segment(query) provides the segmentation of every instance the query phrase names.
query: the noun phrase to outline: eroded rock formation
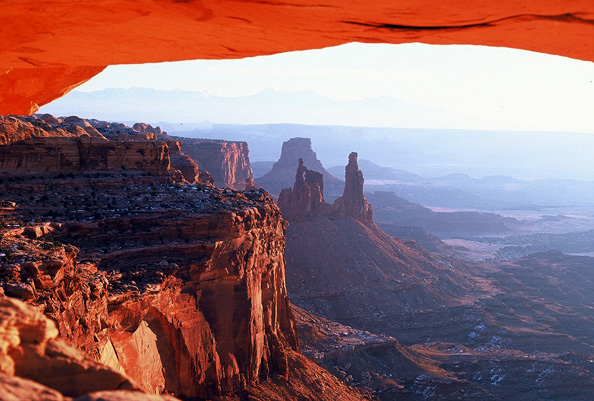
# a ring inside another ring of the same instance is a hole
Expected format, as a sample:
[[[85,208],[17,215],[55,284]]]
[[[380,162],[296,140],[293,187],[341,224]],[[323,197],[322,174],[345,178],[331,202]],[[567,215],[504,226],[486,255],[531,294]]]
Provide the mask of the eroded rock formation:
[[[25,174],[41,171],[51,171],[57,173],[91,171],[140,171],[160,176],[173,175],[186,182],[212,184],[213,179],[208,172],[199,169],[197,163],[181,151],[181,142],[173,140],[161,140],[157,136],[164,136],[160,128],[138,123],[131,128],[124,124],[82,119],[75,117],[57,118],[47,114],[28,117],[0,117],[0,171]],[[249,159],[246,166],[249,170]]]
[[[351,216],[358,220],[371,222],[373,218],[372,206],[367,201],[364,195],[363,190],[364,180],[362,171],[358,167],[357,158],[358,156],[356,152],[349,153],[349,160],[345,170],[345,185],[343,195],[334,201],[334,212],[339,216]]]
[[[201,170],[209,171],[216,186],[222,188],[230,188],[240,190],[248,190],[253,188],[253,177],[249,160],[249,151],[248,144],[244,142],[176,137],[171,137],[181,143],[181,149],[183,153],[189,156],[200,166]]]
[[[332,206],[324,201],[324,186],[322,173],[310,170],[304,165],[303,159],[299,159],[295,181],[293,188],[286,188],[281,191],[277,202],[285,218],[291,221],[300,221],[323,216],[334,218],[340,218],[351,217],[365,223],[373,223],[372,205],[367,202],[363,192],[363,173],[358,169],[357,158],[357,153],[353,152],[349,156],[349,161],[345,169],[345,183],[343,195],[335,200]]]
[[[11,392],[16,399],[62,399],[62,396],[76,397],[100,390],[139,390],[138,386],[128,376],[90,358],[79,350],[58,339],[59,332],[54,322],[35,309],[16,299],[1,295],[0,300],[0,387],[3,391],[2,398]]]
[[[132,386],[150,393],[169,394],[189,398],[246,397],[253,393],[257,399],[283,398],[296,400],[322,391],[323,386],[334,389],[324,399],[361,399],[361,393],[346,388],[326,374],[326,379],[316,382],[308,375],[317,368],[298,354],[296,333],[285,284],[284,234],[286,227],[278,208],[262,189],[243,192],[196,183],[191,184],[175,175],[116,169],[72,171],[66,174],[34,169],[33,162],[27,172],[11,169],[0,170],[0,275],[2,292],[34,306],[56,323],[48,337],[66,340],[82,351],[95,371],[105,369],[107,377],[131,377]],[[108,142],[110,135],[116,135],[124,145],[157,141],[155,132],[139,132],[128,127],[73,119],[68,123],[47,118],[42,122],[66,133],[54,142],[57,154],[66,154],[70,143],[61,139],[76,140],[65,127],[70,126],[97,131],[96,137]],[[47,376],[61,383],[41,382],[64,395],[75,396],[97,390],[109,390],[115,387],[100,385],[106,378],[96,377],[93,387],[66,392],[65,385],[78,386],[79,368],[51,362],[52,374]],[[11,375],[11,366],[21,366],[16,375],[37,379],[41,372],[36,364],[25,366],[23,357],[36,362],[37,356],[25,352],[5,351],[13,359],[0,358],[0,367]],[[30,138],[4,146],[10,147],[44,139],[45,128],[35,137],[35,123],[29,123]],[[67,351],[32,340],[43,351],[60,356]],[[0,338],[0,351],[18,345],[16,340]],[[25,331],[38,332],[32,323]]]
[[[5,291],[40,307],[57,321],[62,336],[115,369],[128,373],[146,392],[165,391],[188,397],[209,397],[232,393],[273,374],[287,374],[286,350],[293,350],[297,343],[284,282],[284,225],[277,208],[264,192],[241,194],[214,189],[191,189],[183,195],[173,186],[151,184],[152,189],[130,183],[101,189],[104,199],[126,198],[127,193],[143,193],[146,204],[107,206],[102,200],[98,203],[92,220],[47,205],[31,206],[26,218],[43,215],[48,206],[54,211],[56,223],[51,231],[53,240],[78,244],[80,252],[75,247],[47,244],[47,237],[27,241],[8,236],[3,244],[4,249],[15,249],[2,260],[6,276]],[[37,179],[5,187],[8,194],[37,187]],[[51,183],[57,192],[64,191],[69,181]],[[101,214],[106,207],[118,210],[119,218]],[[89,191],[102,184],[89,179]],[[152,211],[151,205],[167,205],[167,209]],[[75,182],[84,195],[83,182]],[[74,202],[85,202],[83,196]]]
[[[302,138],[296,137],[284,142],[282,146],[281,155],[279,159],[273,166],[270,172],[261,177],[257,178],[256,182],[270,192],[276,195],[280,194],[281,190],[285,188],[294,181],[295,173],[295,167],[301,158],[302,162],[309,169],[321,173],[324,177],[326,189],[326,198],[331,199],[335,199],[342,192],[343,184],[340,180],[333,176],[326,170],[318,159],[316,153],[312,150],[311,138]]]
[[[301,220],[320,215],[326,215],[330,212],[331,206],[324,201],[323,175],[319,172],[307,169],[304,165],[303,159],[300,158],[293,188],[286,188],[281,191],[277,202],[285,218],[289,220]]]
[[[0,114],[27,114],[35,112],[38,106],[57,98],[98,73],[107,65],[198,59],[236,58],[331,46],[350,42],[391,43],[469,44],[510,47],[555,54],[594,61],[594,43],[585,39],[594,36],[594,7],[591,0],[522,2],[504,0],[496,2],[454,2],[446,4],[438,0],[427,0],[405,3],[397,2],[352,0],[348,1],[329,0],[323,4],[310,1],[260,2],[234,2],[231,8],[227,2],[208,0],[198,2],[173,0],[130,2],[121,1],[67,2],[55,0],[25,0],[6,4],[0,17],[3,34],[0,39]]]

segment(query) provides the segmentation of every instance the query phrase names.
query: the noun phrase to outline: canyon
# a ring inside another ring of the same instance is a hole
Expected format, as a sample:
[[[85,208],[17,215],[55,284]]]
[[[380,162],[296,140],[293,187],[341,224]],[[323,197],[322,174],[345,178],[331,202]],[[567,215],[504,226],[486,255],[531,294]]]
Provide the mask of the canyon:
[[[469,263],[461,258],[461,253],[447,246],[435,236],[432,251],[425,250],[415,241],[397,239],[386,234],[372,219],[361,214],[349,215],[331,214],[332,205],[320,209],[319,189],[323,187],[321,174],[310,173],[302,160],[298,160],[296,178],[292,189],[282,190],[279,205],[289,224],[286,235],[287,251],[287,287],[297,318],[302,352],[346,383],[371,392],[382,400],[420,399],[477,400],[523,399],[574,400],[588,399],[594,381],[591,365],[593,346],[590,333],[594,258],[580,256],[570,256],[557,251],[546,251],[517,258]],[[409,210],[414,214],[420,207],[388,194],[378,194],[399,202],[403,215]],[[344,182],[354,182],[361,172],[347,166]],[[348,193],[361,195],[350,200],[355,204],[365,204],[366,200],[358,189]],[[307,180],[308,173],[318,179]]]
[[[489,261],[469,262],[460,251],[418,227],[408,233],[421,240],[397,238],[403,223],[425,222],[427,230],[458,221],[480,232],[467,221],[483,216],[487,229],[499,221],[514,228],[518,221],[472,212],[446,216],[388,193],[364,192],[365,179],[356,151],[345,157],[344,181],[336,179],[342,190],[331,203],[326,202],[325,174],[309,167],[306,160],[319,162],[307,138],[287,141],[274,171],[291,171],[275,181],[290,180],[276,200],[252,182],[247,143],[176,138],[149,124],[125,124],[36,114],[29,117],[3,117],[0,126],[0,272],[2,279],[0,302],[0,388],[15,399],[104,399],[325,400],[496,400],[507,399],[586,400],[594,389],[592,328],[593,259],[549,250]]]
[[[8,133],[2,148],[0,261],[5,299],[19,298],[29,306],[13,302],[6,305],[7,315],[15,308],[33,316],[30,328],[22,328],[5,319],[7,333],[20,332],[22,338],[8,341],[3,373],[14,380],[34,380],[58,397],[92,397],[99,390],[129,390],[194,399],[312,399],[324,391],[323,399],[365,399],[370,396],[348,387],[298,353],[296,329],[285,284],[284,232],[287,228],[276,205],[264,190],[239,191],[214,187],[210,179],[201,182],[197,164],[182,152],[184,146],[156,138],[164,135],[155,128],[69,118],[63,120],[45,116],[4,118],[1,132]],[[28,346],[26,341],[39,342],[26,334],[36,330],[36,321],[48,328],[40,346]],[[183,167],[194,166],[183,175],[170,155],[177,155]],[[69,347],[54,351],[57,336],[61,344],[68,341]],[[49,368],[55,375],[39,374]]]

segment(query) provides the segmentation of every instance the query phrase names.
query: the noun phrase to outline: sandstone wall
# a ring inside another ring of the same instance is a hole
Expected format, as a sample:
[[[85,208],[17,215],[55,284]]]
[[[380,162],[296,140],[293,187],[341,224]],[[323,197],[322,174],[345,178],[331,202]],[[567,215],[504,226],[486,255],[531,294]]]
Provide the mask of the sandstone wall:
[[[240,391],[269,377],[288,374],[287,352],[296,351],[297,341],[285,283],[284,235],[285,225],[276,206],[264,193],[253,191],[250,199],[228,192],[232,202],[243,201],[247,206],[228,211],[222,209],[195,213],[182,210],[162,210],[126,217],[29,227],[22,232],[33,239],[29,242],[15,239],[18,251],[12,264],[5,259],[0,260],[5,277],[4,289],[8,295],[20,298],[39,307],[55,320],[62,337],[113,369],[127,374],[147,393],[170,393],[185,397],[209,398]],[[46,250],[41,238],[48,235],[79,246],[59,246]],[[225,191],[212,188],[204,190],[209,197],[214,196],[217,205],[224,205]],[[106,188],[105,191],[127,193],[126,188]],[[156,199],[163,193],[152,192]],[[171,196],[178,196],[173,188]]]
[[[191,157],[198,165],[200,169],[208,171],[212,176],[217,187],[224,188],[226,187],[241,190],[250,189],[253,183],[253,176],[249,160],[249,149],[246,142],[240,142],[196,139],[173,137],[173,138],[182,142],[181,151]]]
[[[347,1],[329,0],[322,4],[312,1],[254,2],[234,2],[232,7],[226,2],[206,0],[200,2],[171,0],[134,2],[104,0],[94,1],[23,0],[6,4],[0,17],[3,34],[0,38],[0,114],[35,112],[38,106],[57,98],[100,72],[106,65],[199,59],[239,58],[290,51],[321,48],[350,42],[389,43],[470,44],[518,48],[589,60],[594,58],[594,43],[586,38],[594,36],[594,6],[590,0],[519,2],[513,0],[444,2],[440,0],[400,2],[351,0]]]
[[[148,171],[160,174],[165,173],[170,167],[168,146],[162,141],[132,141],[131,142],[98,140],[87,135],[79,137],[53,137],[33,138],[23,142],[17,142],[0,147],[0,170],[7,171],[36,172],[50,171],[54,172],[67,171],[134,170]]]
[[[286,351],[296,347],[296,333],[290,313],[285,283],[284,240],[284,225],[275,206],[271,202],[261,207],[248,209],[239,213],[209,216],[177,217],[174,225],[163,216],[157,214],[119,225],[110,224],[103,227],[78,225],[65,235],[75,243],[93,232],[99,235],[91,241],[110,241],[106,235],[129,238],[142,242],[156,241],[156,234],[170,244],[123,250],[101,260],[101,268],[125,272],[143,265],[161,266],[155,271],[143,272],[142,277],[161,272],[166,280],[140,289],[138,296],[129,296],[129,285],[118,295],[114,295],[109,305],[108,329],[101,358],[112,361],[113,367],[122,369],[148,391],[165,389],[177,395],[192,397],[209,397],[233,392],[267,377],[273,372],[287,374]],[[142,278],[136,277],[136,285],[140,286]],[[117,357],[113,357],[112,347]]]

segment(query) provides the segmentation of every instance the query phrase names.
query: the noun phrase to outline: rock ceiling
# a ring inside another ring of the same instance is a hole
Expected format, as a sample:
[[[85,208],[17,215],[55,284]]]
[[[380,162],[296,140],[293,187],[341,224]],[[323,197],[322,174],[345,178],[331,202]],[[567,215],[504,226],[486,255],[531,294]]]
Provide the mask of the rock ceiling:
[[[594,61],[594,2],[590,0],[466,0],[462,1],[426,0],[222,0],[77,0],[21,0],[2,3],[0,17],[0,114],[27,114],[35,112],[39,106],[59,97],[95,75],[108,65],[200,59],[236,58],[332,46],[350,42],[375,42],[398,43],[419,42],[431,44],[469,44],[510,47],[559,55],[590,61]]]

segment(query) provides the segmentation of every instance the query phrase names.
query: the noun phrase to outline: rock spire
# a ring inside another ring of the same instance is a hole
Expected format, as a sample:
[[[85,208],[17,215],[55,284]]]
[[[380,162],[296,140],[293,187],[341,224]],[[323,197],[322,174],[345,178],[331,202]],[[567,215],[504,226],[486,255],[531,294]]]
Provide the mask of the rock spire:
[[[332,207],[324,201],[323,190],[323,174],[306,168],[301,157],[298,161],[298,166],[295,178],[295,182],[292,189],[288,188],[283,189],[279,195],[278,204],[283,212],[284,217],[290,220],[302,220],[321,215],[329,214],[328,213]]]
[[[305,167],[303,159],[299,159],[293,188],[286,188],[281,191],[278,201],[278,205],[286,219],[290,221],[306,220],[319,216],[328,216],[332,218],[343,218],[349,216],[363,222],[372,222],[372,206],[367,201],[363,193],[363,186],[364,182],[363,173],[358,169],[357,158],[357,153],[353,152],[349,156],[349,161],[345,169],[345,184],[343,195],[331,205],[324,201],[323,190],[323,174],[309,169]]]
[[[359,170],[357,161],[358,155],[355,151],[349,154],[349,160],[345,170],[345,185],[343,195],[334,202],[334,208],[337,213],[342,216],[350,216],[361,221],[372,221],[373,214],[371,204],[368,203],[364,195],[363,190],[364,180],[362,171]]]

